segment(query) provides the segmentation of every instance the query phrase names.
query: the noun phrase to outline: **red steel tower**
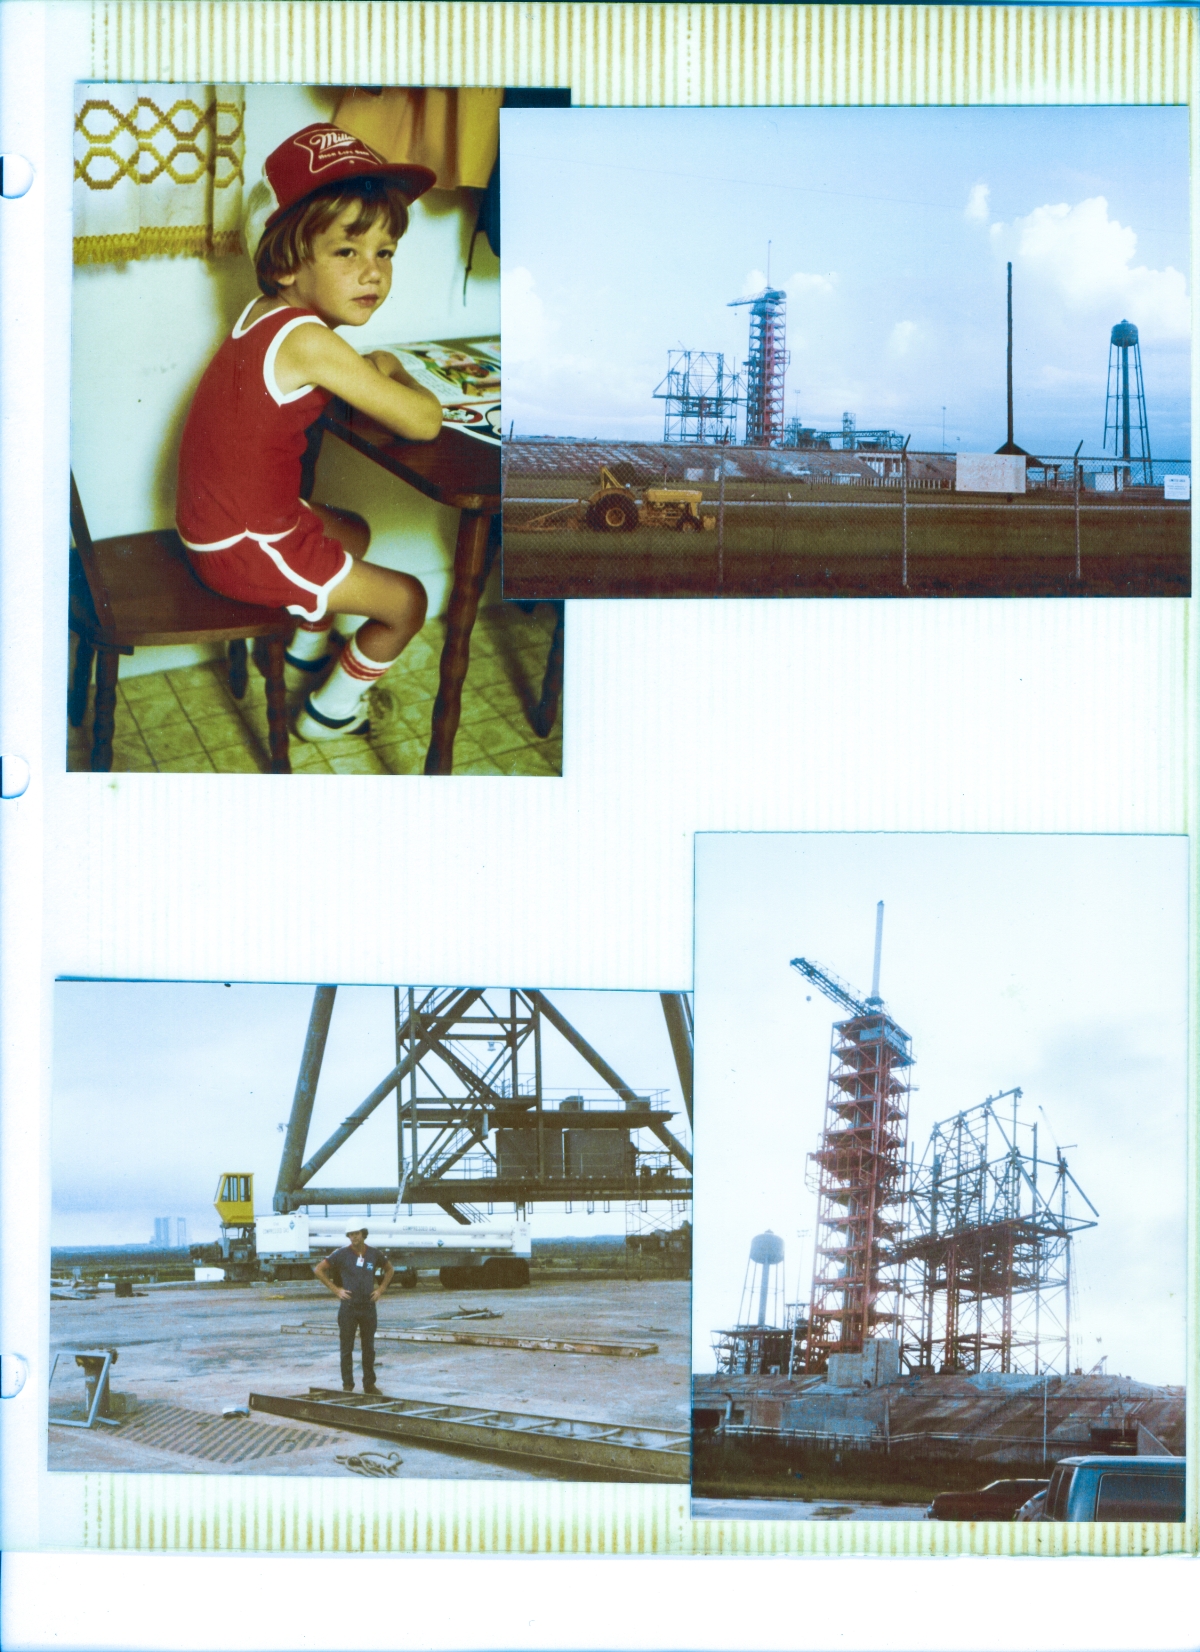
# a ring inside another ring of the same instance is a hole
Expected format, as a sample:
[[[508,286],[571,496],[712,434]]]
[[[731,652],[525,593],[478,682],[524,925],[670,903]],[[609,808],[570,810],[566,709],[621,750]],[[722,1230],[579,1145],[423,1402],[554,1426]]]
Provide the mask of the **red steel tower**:
[[[784,391],[786,370],[790,360],[786,347],[786,292],[769,286],[755,296],[731,301],[730,307],[746,304],[750,306],[749,354],[746,364],[746,416],[745,441],[748,446],[773,446],[782,442],[784,435]]]
[[[887,1012],[879,993],[883,902],[878,905],[872,994],[865,1000],[831,973],[800,957],[791,965],[851,1015],[833,1026],[824,1128],[819,1149],[812,1156],[818,1172],[818,1210],[805,1365],[810,1372],[825,1369],[830,1354],[859,1352],[874,1335],[898,1336],[903,1314],[903,1268],[896,1253],[903,1226],[909,1076],[913,1060],[910,1037]]]

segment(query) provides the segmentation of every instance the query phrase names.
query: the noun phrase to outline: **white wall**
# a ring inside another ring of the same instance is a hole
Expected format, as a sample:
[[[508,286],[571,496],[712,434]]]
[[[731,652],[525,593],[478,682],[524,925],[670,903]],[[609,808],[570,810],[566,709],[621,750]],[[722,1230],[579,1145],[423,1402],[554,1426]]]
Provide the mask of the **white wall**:
[[[224,259],[166,258],[76,267],[73,280],[72,462],[93,537],[173,525],[178,443],[191,396],[212,354],[257,290],[250,261],[241,255]],[[392,295],[378,316],[344,334],[359,349],[427,338],[492,335],[499,332],[499,265],[481,235],[476,242],[474,264],[463,302],[463,275],[478,197],[468,192],[437,192],[414,205],[409,232],[398,249]],[[437,506],[333,440],[326,441],[318,471],[315,498],[357,510],[373,525],[372,559],[416,573],[429,590],[431,616],[445,611],[458,513]],[[246,186],[259,175],[264,157],[293,130],[333,115],[337,90],[294,86],[249,86],[246,90]],[[143,649],[121,661],[121,675],[134,675],[200,660],[205,650]]]

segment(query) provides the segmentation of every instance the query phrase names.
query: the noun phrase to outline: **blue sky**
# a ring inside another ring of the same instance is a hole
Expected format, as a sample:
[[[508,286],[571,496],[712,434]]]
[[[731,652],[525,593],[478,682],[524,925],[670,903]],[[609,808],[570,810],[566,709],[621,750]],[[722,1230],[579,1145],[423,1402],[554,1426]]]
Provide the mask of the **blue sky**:
[[[56,985],[52,1117],[52,1245],[145,1243],[153,1236],[155,1216],[186,1217],[191,1242],[217,1237],[218,1225],[211,1201],[222,1172],[250,1170],[256,1176],[256,1210],[269,1212],[312,1001],[312,987],[291,985],[109,982],[61,982]],[[686,1134],[686,1122],[658,993],[551,992],[551,1000],[640,1094],[663,1090],[677,1114],[673,1128]],[[341,987],[337,996],[308,1143],[314,1149],[370,1091],[395,1061],[391,987]],[[384,1104],[330,1161],[324,1185],[396,1183],[395,1109]],[[609,1213],[537,1203],[531,1221],[534,1236],[624,1234],[624,1207],[616,1202]],[[604,1089],[598,1077],[553,1029],[543,1026],[544,1086],[593,1094]],[[511,1218],[511,1207],[497,1206],[496,1220]]]
[[[1164,459],[1190,452],[1187,115],[1185,109],[801,109],[504,111],[503,118],[502,325],[505,355],[504,418],[519,433],[661,438],[663,403],[651,399],[673,347],[720,351],[740,365],[747,350],[747,312],[728,303],[765,285],[769,248],[771,282],[788,292],[787,416],[826,429],[852,410],[861,428],[887,426],[911,435],[913,448],[941,447],[944,409],[947,447],[991,451],[1005,439],[1005,263],[1014,262],[1015,420],[1017,442],[1042,453],[1101,452],[1110,328],[1125,317],[1140,327],[1152,449]]]
[[[735,1321],[751,1236],[769,1227],[785,1238],[787,1299],[808,1299],[817,1198],[806,1185],[807,1159],[822,1129],[834,1005],[788,966],[796,955],[815,960],[865,993],[870,989],[876,901],[886,901],[881,995],[914,1042],[909,1138],[921,1156],[933,1124],[1015,1085],[1023,1089],[1022,1117],[1038,1121],[1042,1150],[1061,1143],[1073,1174],[1101,1216],[1076,1242],[1077,1324],[1085,1370],[1107,1353],[1110,1371],[1149,1381],[1184,1382],[1186,1237],[1187,857],[1183,838],[750,833],[697,835],[696,934],[696,1193],[694,1317],[696,1367],[711,1370],[710,1330]]]

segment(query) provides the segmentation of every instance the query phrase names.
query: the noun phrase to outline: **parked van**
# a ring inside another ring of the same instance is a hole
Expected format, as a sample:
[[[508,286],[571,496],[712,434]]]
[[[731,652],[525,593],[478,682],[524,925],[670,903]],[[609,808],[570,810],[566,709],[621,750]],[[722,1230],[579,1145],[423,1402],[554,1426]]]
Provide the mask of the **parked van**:
[[[1043,1522],[1096,1521],[1183,1522],[1185,1515],[1185,1458],[1149,1455],[1122,1457],[1090,1455],[1061,1459],[1053,1471],[1041,1513],[1032,1517]]]

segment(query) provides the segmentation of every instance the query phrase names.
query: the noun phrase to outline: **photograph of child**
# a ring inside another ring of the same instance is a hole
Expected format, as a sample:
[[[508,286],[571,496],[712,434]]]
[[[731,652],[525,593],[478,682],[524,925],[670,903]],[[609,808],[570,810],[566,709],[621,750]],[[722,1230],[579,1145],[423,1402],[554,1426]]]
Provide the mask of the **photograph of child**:
[[[561,673],[561,612],[554,606],[505,607],[488,577],[498,550],[498,453],[493,440],[465,437],[449,376],[470,377],[493,402],[499,397],[498,270],[483,209],[497,153],[500,93],[394,88],[379,96],[331,87],[77,87],[72,629],[76,634],[68,744],[69,768],[159,772],[447,773],[549,775],[562,771],[556,704]],[[410,375],[398,354],[402,341],[446,338],[436,363],[448,394]],[[255,641],[256,672],[247,672],[237,616]],[[462,342],[479,334],[493,354],[482,368]],[[203,590],[239,605],[236,611],[202,599]],[[112,466],[117,438],[131,462]]]

